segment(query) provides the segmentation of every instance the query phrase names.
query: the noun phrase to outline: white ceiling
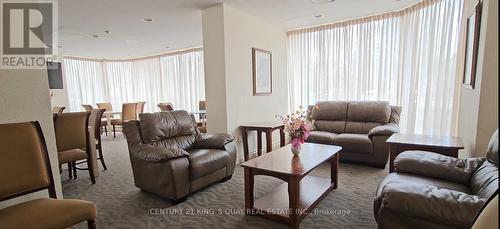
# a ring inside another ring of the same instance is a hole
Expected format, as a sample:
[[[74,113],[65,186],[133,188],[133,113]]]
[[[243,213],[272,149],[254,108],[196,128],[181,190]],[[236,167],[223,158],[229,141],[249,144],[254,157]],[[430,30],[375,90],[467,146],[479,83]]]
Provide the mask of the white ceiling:
[[[105,58],[143,56],[203,45],[202,44],[201,10],[219,3],[223,1],[236,8],[281,25],[288,30],[322,24],[402,9],[419,1],[420,0],[336,0],[330,3],[317,5],[308,0],[61,0],[59,4],[59,39],[63,55]],[[154,22],[144,22],[144,18],[153,18]],[[110,30],[110,34],[106,35],[105,30]],[[95,38],[94,34],[100,36]]]

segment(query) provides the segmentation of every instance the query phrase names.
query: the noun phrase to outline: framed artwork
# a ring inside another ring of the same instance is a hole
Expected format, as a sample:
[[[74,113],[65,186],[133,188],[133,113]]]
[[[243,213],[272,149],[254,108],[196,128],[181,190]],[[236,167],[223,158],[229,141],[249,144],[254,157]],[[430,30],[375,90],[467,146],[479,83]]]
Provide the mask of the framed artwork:
[[[466,33],[466,44],[465,57],[464,74],[463,83],[466,87],[474,89],[475,87],[476,75],[478,52],[479,38],[481,18],[482,2],[480,1],[476,6],[472,14],[467,18]]]
[[[272,55],[270,51],[262,50],[263,49],[252,48],[252,56],[253,78],[253,92],[254,96],[259,95],[268,95],[272,94]]]

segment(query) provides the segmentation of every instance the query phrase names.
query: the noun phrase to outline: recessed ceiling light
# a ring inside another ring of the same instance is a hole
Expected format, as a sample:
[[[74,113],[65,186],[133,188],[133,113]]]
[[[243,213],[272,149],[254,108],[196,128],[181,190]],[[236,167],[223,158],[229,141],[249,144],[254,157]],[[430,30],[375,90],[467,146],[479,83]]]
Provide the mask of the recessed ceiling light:
[[[146,22],[153,22],[153,18],[144,18],[143,21]]]
[[[112,34],[111,33],[109,30],[105,30],[105,34],[108,35]]]
[[[169,49],[171,47],[169,46],[165,46],[166,49]]]
[[[99,38],[99,35],[93,34],[92,37],[95,38]]]
[[[318,14],[314,16],[317,18],[320,18],[324,15]]]
[[[335,0],[310,0],[311,3],[316,4],[323,4],[332,2]]]

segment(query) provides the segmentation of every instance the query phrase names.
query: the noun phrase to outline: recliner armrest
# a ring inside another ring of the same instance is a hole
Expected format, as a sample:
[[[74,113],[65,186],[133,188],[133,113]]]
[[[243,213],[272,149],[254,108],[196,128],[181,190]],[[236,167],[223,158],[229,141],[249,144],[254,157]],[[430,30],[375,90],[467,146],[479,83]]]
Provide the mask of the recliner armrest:
[[[443,189],[430,185],[402,183],[389,183],[384,186],[381,195],[376,198],[375,202],[379,202],[381,207],[374,209],[380,213],[384,211],[389,211],[396,212],[409,217],[435,222],[446,225],[453,225],[459,227],[466,225],[470,225],[486,200],[487,199],[448,189]]]
[[[131,150],[132,155],[137,158],[140,159],[151,162],[160,162],[158,161],[168,160],[181,157],[189,157],[189,153],[182,149],[167,148],[161,147],[156,147],[152,145],[146,144],[139,144],[133,146]]]
[[[475,158],[459,159],[431,152],[423,151],[405,151],[397,156],[394,161],[394,167],[396,172],[408,173],[457,182],[463,184],[468,185],[471,176],[485,160],[485,158]]]
[[[234,141],[234,137],[232,135],[226,134],[199,134],[195,140],[193,147],[195,149],[224,149],[225,145],[230,143]]]
[[[378,126],[370,130],[368,134],[370,136],[368,137],[377,136],[389,136],[395,133],[398,133],[400,130],[397,124],[391,123],[386,124],[381,126]]]

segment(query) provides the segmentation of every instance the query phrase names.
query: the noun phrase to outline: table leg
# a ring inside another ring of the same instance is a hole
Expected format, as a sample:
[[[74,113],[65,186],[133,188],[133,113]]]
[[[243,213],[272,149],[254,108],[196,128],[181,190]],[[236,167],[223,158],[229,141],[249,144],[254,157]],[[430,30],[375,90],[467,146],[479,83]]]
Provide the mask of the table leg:
[[[339,166],[338,159],[338,154],[339,153],[335,154],[333,158],[330,160],[330,164],[331,168],[330,167],[331,173],[331,183],[333,183],[333,187],[335,190],[338,186],[338,164]]]
[[[108,113],[109,114],[106,114],[107,127],[107,131],[111,132],[112,131],[112,127],[111,120],[112,114]]]
[[[258,156],[261,156],[262,152],[262,132],[261,130],[257,130],[257,152]]]
[[[249,158],[248,140],[247,132],[246,128],[241,127],[243,128],[241,128],[242,136],[243,145],[244,155],[244,159],[246,162]]]
[[[389,147],[390,156],[389,167],[389,173],[395,172],[394,171],[394,161],[396,156],[401,152],[398,152],[399,150],[397,146],[393,144],[390,144]]]
[[[285,146],[285,138],[284,127],[283,127],[281,128],[280,129],[280,145],[281,147]]]
[[[291,177],[288,182],[289,205],[290,214],[289,219],[290,217],[290,227],[293,228],[299,228],[299,220],[300,216],[299,207],[300,185],[300,180],[296,177]]]
[[[253,193],[254,187],[254,178],[252,172],[250,168],[244,168],[244,178],[245,198],[245,209],[247,210],[246,212],[248,215],[250,209],[253,209],[254,205],[254,197]]]
[[[272,151],[272,130],[266,130],[266,152],[268,153]]]

